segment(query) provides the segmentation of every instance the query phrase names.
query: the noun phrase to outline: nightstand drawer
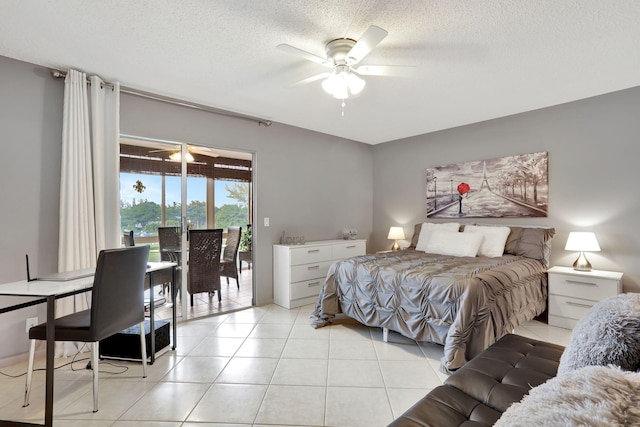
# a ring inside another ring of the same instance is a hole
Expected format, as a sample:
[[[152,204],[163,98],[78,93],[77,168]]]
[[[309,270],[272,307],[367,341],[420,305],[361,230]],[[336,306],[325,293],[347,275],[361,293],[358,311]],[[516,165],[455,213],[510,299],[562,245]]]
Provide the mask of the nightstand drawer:
[[[324,262],[321,262],[310,264],[291,266],[291,282],[296,282],[318,278],[326,278],[327,273],[333,261],[328,261]]]
[[[321,289],[325,279],[324,277],[317,279],[301,282],[291,284],[291,294],[290,296],[291,300],[294,300],[306,297],[315,296],[319,295]]]
[[[568,296],[583,297],[598,301],[617,295],[619,292],[619,281],[600,277],[589,277],[565,274],[555,274],[549,274],[549,294],[564,295]]]
[[[579,319],[585,316],[590,309],[598,302],[596,301],[583,299],[572,297],[568,297],[560,295],[549,295],[549,312],[556,316],[574,319]]]

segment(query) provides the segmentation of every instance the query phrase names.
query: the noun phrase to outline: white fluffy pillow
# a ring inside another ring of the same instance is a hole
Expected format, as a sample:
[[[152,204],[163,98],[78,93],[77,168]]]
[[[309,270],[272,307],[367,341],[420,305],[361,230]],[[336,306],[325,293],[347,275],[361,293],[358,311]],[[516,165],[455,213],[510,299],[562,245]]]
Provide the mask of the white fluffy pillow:
[[[498,257],[503,255],[507,239],[511,230],[509,227],[489,226],[482,226],[466,225],[464,229],[464,233],[477,233],[482,235],[483,239],[479,251],[477,255],[489,257]]]
[[[640,399],[638,391],[640,387],[640,373],[623,371],[615,367],[587,366],[555,377],[534,388],[518,403],[514,403],[506,410],[495,424],[495,427],[548,426],[579,426],[590,427],[613,426],[640,426]]]
[[[426,223],[426,222],[422,224],[420,234],[416,246],[416,250],[421,251],[426,251],[427,243],[429,240],[432,233],[437,230],[456,232],[458,232],[460,228],[460,223]]]
[[[454,256],[459,257],[476,257],[482,241],[482,235],[477,233],[462,233],[455,231],[450,231],[435,230],[431,234],[426,246],[425,252],[429,253]]]

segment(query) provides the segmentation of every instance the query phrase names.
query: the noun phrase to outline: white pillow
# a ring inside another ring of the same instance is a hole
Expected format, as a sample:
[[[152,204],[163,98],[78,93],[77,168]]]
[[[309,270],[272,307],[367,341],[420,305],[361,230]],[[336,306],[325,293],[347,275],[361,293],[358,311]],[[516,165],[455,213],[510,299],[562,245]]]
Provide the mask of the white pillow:
[[[464,229],[464,233],[474,233],[481,234],[483,238],[478,254],[479,256],[494,257],[498,257],[503,255],[507,239],[511,230],[509,227],[489,226],[480,226],[466,225]]]
[[[425,252],[429,253],[454,256],[459,257],[476,257],[483,238],[481,234],[477,233],[464,233],[449,231],[436,230],[431,233]]]
[[[426,222],[422,224],[420,234],[416,246],[416,250],[421,251],[426,251],[427,243],[430,238],[431,233],[436,230],[450,231],[454,232],[458,232],[460,227],[460,223],[426,223]]]

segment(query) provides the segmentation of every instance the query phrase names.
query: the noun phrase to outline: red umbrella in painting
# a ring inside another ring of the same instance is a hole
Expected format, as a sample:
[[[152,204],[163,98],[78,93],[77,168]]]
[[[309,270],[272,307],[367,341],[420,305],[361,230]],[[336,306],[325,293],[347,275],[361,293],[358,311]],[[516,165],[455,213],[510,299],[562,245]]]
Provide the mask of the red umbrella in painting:
[[[457,186],[457,190],[459,194],[459,215],[462,215],[462,204],[463,196],[469,192],[470,188],[469,184],[465,183],[466,182],[462,182]]]

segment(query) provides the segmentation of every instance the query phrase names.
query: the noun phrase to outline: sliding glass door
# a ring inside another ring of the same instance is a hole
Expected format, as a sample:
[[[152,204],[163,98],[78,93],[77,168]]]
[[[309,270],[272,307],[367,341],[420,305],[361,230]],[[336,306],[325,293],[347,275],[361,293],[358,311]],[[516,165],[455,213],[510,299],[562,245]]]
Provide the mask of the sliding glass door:
[[[123,135],[121,139],[120,174],[121,216],[123,232],[133,230],[135,244],[147,244],[151,246],[150,261],[175,260],[181,265],[180,295],[177,299],[180,316],[185,319],[227,311],[252,304],[253,294],[252,247],[250,227],[252,220],[252,154],[233,152],[211,148]],[[223,300],[220,304],[217,297],[207,293],[194,295],[194,306],[187,291],[188,257],[188,230],[222,228],[225,240],[229,227],[242,227],[241,241],[236,260],[240,270],[237,286],[230,287],[222,277]],[[166,233],[176,241],[167,240]],[[243,272],[242,263],[246,266]]]

